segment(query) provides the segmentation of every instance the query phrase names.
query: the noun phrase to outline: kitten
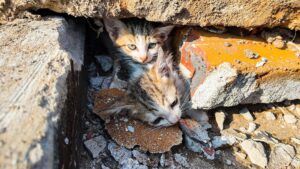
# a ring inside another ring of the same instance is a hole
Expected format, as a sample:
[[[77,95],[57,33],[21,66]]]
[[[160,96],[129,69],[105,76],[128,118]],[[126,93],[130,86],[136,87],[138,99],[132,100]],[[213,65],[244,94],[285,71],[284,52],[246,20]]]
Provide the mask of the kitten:
[[[123,21],[116,19],[111,19],[105,18],[104,23],[105,27],[110,37],[113,42],[114,46],[119,53],[117,53],[119,59],[127,61],[129,60],[134,63],[145,64],[155,61],[156,55],[157,57],[158,48],[164,45],[170,33],[174,27],[173,25],[163,26],[159,27],[155,27],[154,23],[148,22],[144,20],[136,19],[128,19]]]
[[[187,82],[179,73],[173,63],[173,59],[171,54],[164,54],[162,48],[158,48],[158,57],[155,63],[151,65],[151,67],[139,77],[134,79],[130,79],[129,84],[129,92],[132,98],[136,100],[135,104],[132,108],[130,115],[153,126],[160,127],[173,125],[179,121],[184,111],[190,108],[190,95],[189,86]]]

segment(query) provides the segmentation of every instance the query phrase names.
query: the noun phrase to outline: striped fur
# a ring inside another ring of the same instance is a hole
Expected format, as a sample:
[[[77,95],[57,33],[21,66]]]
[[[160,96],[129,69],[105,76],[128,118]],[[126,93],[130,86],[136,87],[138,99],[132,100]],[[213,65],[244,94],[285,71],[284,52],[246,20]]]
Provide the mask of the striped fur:
[[[137,100],[135,109],[131,115],[136,118],[148,123],[148,124],[159,127],[162,126],[169,126],[174,124],[178,122],[182,115],[183,111],[189,108],[189,86],[180,74],[173,64],[172,55],[168,54],[164,54],[160,47],[158,55],[158,58],[154,65],[147,71],[138,78],[130,81],[129,86],[129,90],[132,97]]]

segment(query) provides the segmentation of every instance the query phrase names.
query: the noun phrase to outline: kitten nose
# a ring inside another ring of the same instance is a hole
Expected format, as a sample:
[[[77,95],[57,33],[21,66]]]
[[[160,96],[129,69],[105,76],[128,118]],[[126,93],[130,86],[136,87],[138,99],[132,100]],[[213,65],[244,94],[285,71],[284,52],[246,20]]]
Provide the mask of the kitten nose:
[[[178,116],[173,116],[169,118],[169,121],[173,124],[177,123],[180,119],[180,117]]]
[[[146,56],[145,56],[141,57],[142,64],[143,63],[145,63],[146,62],[148,57]]]

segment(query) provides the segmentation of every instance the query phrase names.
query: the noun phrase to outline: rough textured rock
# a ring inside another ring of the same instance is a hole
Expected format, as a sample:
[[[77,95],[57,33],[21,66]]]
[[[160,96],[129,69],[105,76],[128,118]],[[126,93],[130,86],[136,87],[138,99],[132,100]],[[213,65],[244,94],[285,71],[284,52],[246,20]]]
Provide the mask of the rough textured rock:
[[[209,109],[222,106],[233,106],[241,104],[269,103],[300,99],[300,61],[295,55],[295,51],[297,44],[289,45],[284,50],[276,48],[271,44],[262,41],[262,39],[248,36],[243,41],[237,36],[226,34],[214,34],[209,32],[196,29],[187,29],[186,31],[182,30],[178,32],[178,40],[180,43],[180,54],[181,56],[180,67],[186,77],[192,79],[191,86],[193,108]],[[260,56],[257,60],[246,57],[243,51],[249,48]],[[256,64],[262,57],[268,58],[268,62],[264,65],[256,68]],[[224,42],[229,42],[233,45],[229,47],[224,46]],[[299,43],[299,38],[294,42]]]
[[[189,1],[176,0],[171,2],[162,0],[154,1],[124,0],[126,1],[117,0],[113,1],[105,0],[87,1],[75,0],[61,1],[43,0],[39,1],[35,0],[23,0],[15,1],[9,0],[1,4],[0,11],[4,12],[2,18],[9,17],[14,13],[19,13],[28,8],[43,9],[49,9],[57,12],[70,14],[75,16],[94,17],[101,18],[105,16],[124,18],[127,17],[134,17],[145,18],[150,21],[165,22],[177,24],[209,26],[233,26],[249,28],[263,26],[268,27],[282,26],[300,30],[299,17],[299,9],[300,5],[297,0],[277,1],[268,0],[264,1],[255,0],[250,2],[245,0],[239,1],[230,0],[230,1],[209,0],[199,1],[187,0]]]
[[[242,149],[246,152],[250,159],[252,163],[257,165],[263,168],[265,168],[267,165],[267,159],[265,151],[263,145],[261,143],[253,141],[254,140],[246,140],[241,143],[241,145]]]
[[[81,28],[65,21],[63,18],[52,18],[41,21],[19,20],[0,26],[0,88],[1,92],[0,99],[0,141],[2,144],[0,150],[0,168],[29,168],[33,167],[42,168],[52,168],[54,164],[54,150],[56,146],[54,136],[57,134],[55,129],[62,110],[68,89],[66,79],[71,69],[71,65],[70,58],[74,57],[80,62],[83,58],[84,37]]]
[[[271,152],[270,159],[268,166],[270,168],[283,168],[289,166],[296,154],[294,147],[290,145],[279,143],[281,144],[278,144],[273,148]]]

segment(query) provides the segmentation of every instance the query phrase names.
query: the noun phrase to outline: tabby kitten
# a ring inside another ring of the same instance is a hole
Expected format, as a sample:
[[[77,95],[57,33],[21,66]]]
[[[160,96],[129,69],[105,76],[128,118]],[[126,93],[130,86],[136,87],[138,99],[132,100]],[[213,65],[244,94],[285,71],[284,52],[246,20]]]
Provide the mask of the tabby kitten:
[[[164,44],[168,38],[169,34],[175,26],[172,25],[159,27],[155,27],[153,23],[138,19],[130,19],[123,21],[116,19],[112,19],[104,18],[104,24],[106,29],[115,47],[119,53],[119,59],[125,61],[129,61],[134,63],[145,64],[149,63],[155,60],[159,47],[164,45]]]
[[[185,110],[190,108],[189,98],[190,94],[189,89],[189,85],[179,73],[173,63],[173,59],[171,54],[164,54],[162,48],[158,48],[158,57],[155,63],[150,66],[150,68],[139,77],[134,79],[130,79],[129,84],[129,90],[130,94],[136,101],[136,105],[132,107],[131,116],[147,123],[153,126],[159,127],[172,125],[178,122],[181,118],[182,114]]]

